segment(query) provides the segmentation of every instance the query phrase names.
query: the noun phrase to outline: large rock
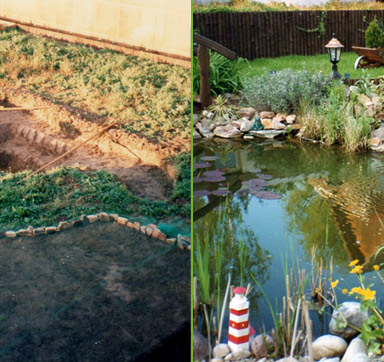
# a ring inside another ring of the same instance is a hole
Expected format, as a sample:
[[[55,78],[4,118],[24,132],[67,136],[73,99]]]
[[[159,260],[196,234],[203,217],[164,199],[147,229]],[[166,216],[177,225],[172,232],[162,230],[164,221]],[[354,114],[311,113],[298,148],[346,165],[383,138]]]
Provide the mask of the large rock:
[[[250,131],[250,134],[261,138],[271,139],[281,137],[282,137],[287,133],[283,130],[261,130],[259,131]]]
[[[292,124],[296,121],[296,117],[297,118],[295,114],[291,114],[293,115],[289,115],[286,119],[286,121],[288,124]]]
[[[329,326],[330,333],[337,335],[347,340],[349,340],[356,336],[359,333],[354,327],[360,330],[364,322],[368,319],[369,315],[367,311],[361,311],[361,304],[357,302],[344,302],[338,307],[340,308],[334,310],[332,316]],[[345,326],[344,320],[346,320],[349,325]]]
[[[372,133],[372,137],[374,137],[378,138],[382,141],[384,141],[384,126],[381,126],[381,127],[377,129],[373,132]]]
[[[366,358],[368,361],[369,359],[367,353],[367,349],[362,339],[358,338],[354,338],[350,343],[341,361],[342,362],[356,362],[360,361],[364,362]]]
[[[193,331],[193,352],[194,360],[202,360],[206,359],[209,355],[209,347],[207,339],[198,331],[195,328]]]
[[[214,122],[211,120],[207,118],[203,118],[200,122],[201,126],[206,129],[210,131],[212,131],[215,127]],[[196,124],[197,126],[197,123]]]
[[[282,130],[283,130],[287,127],[285,125],[276,119],[275,118],[272,122],[273,129]]]
[[[263,119],[263,118],[267,119],[271,119],[275,117],[276,113],[274,112],[265,111],[260,113],[260,118]]]
[[[213,357],[216,358],[223,358],[229,354],[231,352],[229,347],[227,344],[223,343],[223,344],[216,345],[213,350]]]
[[[267,335],[260,335],[262,334],[255,336],[251,344],[251,350],[253,354],[257,359],[262,359],[260,358],[265,357],[268,355],[268,351],[273,345],[273,339],[271,336]]]
[[[331,335],[325,335],[318,338],[314,341],[312,345],[313,353],[313,357],[315,360],[319,360],[325,357],[325,358],[338,357],[342,356],[346,349],[347,349],[347,345],[346,341],[342,338],[337,336]]]
[[[248,132],[252,129],[254,122],[244,119],[241,122],[240,127],[240,131],[246,133],[244,132]]]
[[[193,139],[201,139],[202,137],[198,131],[194,128],[193,131]]]
[[[248,108],[242,108],[237,111],[237,115],[242,118],[243,117],[245,117],[250,120],[251,119],[255,116],[256,112],[254,108],[250,107],[246,107]]]
[[[199,132],[202,136],[203,138],[207,138],[210,139],[214,137],[214,133],[210,130],[202,126],[202,125],[200,122],[196,124],[196,127]]]
[[[262,117],[261,122],[265,130],[269,130],[275,128],[273,127],[273,123],[272,119],[263,118]]]
[[[225,361],[238,361],[248,357],[252,354],[251,353],[250,351],[242,350],[237,350],[239,351],[235,351],[229,354],[225,357]]]
[[[223,126],[219,126],[213,130],[214,134],[218,137],[225,138],[237,138],[242,137],[243,133],[240,131],[234,126],[230,124],[229,125]]]

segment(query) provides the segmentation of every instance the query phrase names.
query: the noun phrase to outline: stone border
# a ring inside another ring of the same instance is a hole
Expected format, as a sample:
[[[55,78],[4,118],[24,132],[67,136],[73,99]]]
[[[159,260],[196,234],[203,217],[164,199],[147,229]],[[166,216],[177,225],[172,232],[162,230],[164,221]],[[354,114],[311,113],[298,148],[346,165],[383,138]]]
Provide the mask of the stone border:
[[[26,229],[20,229],[17,231],[7,231],[4,233],[0,232],[0,237],[5,237],[9,239],[14,239],[18,237],[32,237],[45,234],[52,234],[75,227],[82,226],[99,222],[112,222],[141,232],[151,238],[157,239],[169,244],[173,244],[177,243],[177,245],[181,250],[185,249],[189,251],[191,250],[191,241],[189,237],[180,235],[180,233],[177,238],[169,238],[162,232],[158,228],[155,224],[142,225],[138,222],[132,222],[127,218],[120,216],[117,214],[109,214],[105,212],[99,212],[101,213],[90,215],[82,215],[78,219],[71,221],[62,221],[56,226],[45,226],[37,228],[30,226]]]

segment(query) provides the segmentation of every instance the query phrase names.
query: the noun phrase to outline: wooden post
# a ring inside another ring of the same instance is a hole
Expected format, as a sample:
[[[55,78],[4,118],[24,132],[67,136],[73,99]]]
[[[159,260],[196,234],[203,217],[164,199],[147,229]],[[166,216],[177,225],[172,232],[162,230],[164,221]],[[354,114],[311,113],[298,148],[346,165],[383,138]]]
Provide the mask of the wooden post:
[[[197,53],[199,61],[200,69],[200,102],[202,107],[205,108],[212,104],[212,100],[210,90],[209,68],[210,64],[210,58],[208,48],[200,44],[199,43]]]

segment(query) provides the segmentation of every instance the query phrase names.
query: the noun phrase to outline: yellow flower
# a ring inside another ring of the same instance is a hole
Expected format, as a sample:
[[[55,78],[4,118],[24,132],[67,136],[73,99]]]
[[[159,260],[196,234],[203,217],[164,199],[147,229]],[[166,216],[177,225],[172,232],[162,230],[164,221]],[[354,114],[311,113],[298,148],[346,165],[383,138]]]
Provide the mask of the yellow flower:
[[[347,294],[348,292],[348,290],[347,289],[343,289],[342,292],[343,294]]]
[[[332,289],[336,287],[339,282],[339,280],[337,280],[332,282],[331,283],[331,287]]]
[[[373,291],[368,288],[363,290],[362,290],[361,294],[364,298],[366,300],[371,300],[375,298],[376,291]]]
[[[356,265],[359,261],[360,260],[356,259],[352,261],[351,262],[348,266],[350,266],[351,267]]]
[[[379,271],[380,267],[378,265],[374,265],[373,268],[375,271]]]
[[[350,272],[352,274],[358,274],[362,273],[363,266],[356,265]]]
[[[362,291],[362,288],[358,287],[354,287],[354,289],[353,287],[349,293],[350,294],[354,294],[356,293],[361,295]]]

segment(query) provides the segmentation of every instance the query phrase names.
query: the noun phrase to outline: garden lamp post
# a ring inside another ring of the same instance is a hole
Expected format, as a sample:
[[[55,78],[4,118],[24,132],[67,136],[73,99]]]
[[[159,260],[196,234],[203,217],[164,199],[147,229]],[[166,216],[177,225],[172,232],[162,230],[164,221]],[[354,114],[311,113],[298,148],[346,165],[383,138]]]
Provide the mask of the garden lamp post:
[[[326,50],[327,49],[331,63],[333,64],[332,69],[332,78],[336,79],[340,79],[342,77],[337,68],[337,64],[340,60],[341,52],[341,50],[344,46],[337,39],[335,33],[333,33],[333,36],[329,43],[325,45]]]

